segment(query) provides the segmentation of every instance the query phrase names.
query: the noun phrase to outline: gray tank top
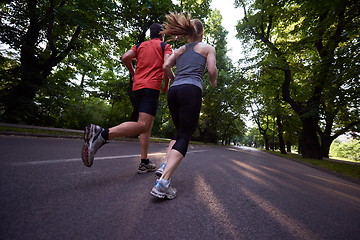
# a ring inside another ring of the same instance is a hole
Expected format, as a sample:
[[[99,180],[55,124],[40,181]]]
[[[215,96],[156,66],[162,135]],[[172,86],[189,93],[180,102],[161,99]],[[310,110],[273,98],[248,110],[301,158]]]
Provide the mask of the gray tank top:
[[[170,86],[175,86],[185,84],[191,84],[197,86],[202,90],[203,80],[203,76],[206,65],[206,58],[202,55],[194,51],[194,46],[199,42],[195,42],[186,44],[186,49],[176,60],[176,75],[173,84]]]

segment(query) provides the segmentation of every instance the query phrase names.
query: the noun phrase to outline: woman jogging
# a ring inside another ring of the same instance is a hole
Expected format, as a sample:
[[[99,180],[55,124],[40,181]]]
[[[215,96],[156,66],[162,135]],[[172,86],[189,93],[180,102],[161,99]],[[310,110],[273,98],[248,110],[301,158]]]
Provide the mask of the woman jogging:
[[[191,136],[194,132],[196,128],[200,112],[202,100],[202,79],[206,65],[208,70],[208,77],[212,87],[216,87],[217,83],[216,53],[214,47],[202,42],[204,30],[201,21],[197,19],[191,19],[191,16],[177,13],[166,14],[167,22],[163,24],[164,29],[161,33],[172,36],[175,39],[185,39],[189,42],[177,50],[165,61],[163,67],[166,77],[170,78],[173,82],[168,92],[168,102],[169,108],[176,130],[176,136],[170,143],[166,159],[166,163],[157,171],[157,174],[162,175],[156,182],[151,191],[152,196],[160,198],[174,199],[176,196],[176,189],[171,186],[170,181],[172,175],[186,154]],[[171,69],[176,64],[176,75],[175,77]]]

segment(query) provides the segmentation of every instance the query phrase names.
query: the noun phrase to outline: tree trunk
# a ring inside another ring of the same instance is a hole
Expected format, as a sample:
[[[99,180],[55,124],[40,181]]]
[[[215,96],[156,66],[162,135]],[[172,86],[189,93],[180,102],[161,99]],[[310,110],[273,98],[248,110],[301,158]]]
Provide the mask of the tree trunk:
[[[298,154],[302,154],[302,148],[301,135],[298,140]]]
[[[286,149],[288,150],[285,150],[289,153],[291,153],[291,151],[292,143],[289,141],[287,141],[286,144]]]
[[[283,125],[281,119],[282,118],[278,116],[276,119],[278,128],[279,145],[280,151],[282,154],[286,154],[284,138],[283,137]]]
[[[301,118],[302,124],[301,144],[302,156],[305,158],[322,159],[320,142],[319,141],[317,133],[317,121],[311,118],[303,118],[302,120]]]
[[[324,136],[322,139],[321,146],[321,151],[322,157],[329,158],[329,154],[330,148],[332,141],[332,140],[327,137]]]
[[[269,136],[268,138],[267,134],[265,134],[263,135],[265,143],[265,148],[266,150],[270,150],[269,143]]]
[[[34,104],[32,101],[39,87],[43,83],[40,73],[40,69],[38,64],[38,60],[36,56],[36,48],[35,46],[40,33],[40,29],[38,13],[36,8],[37,0],[30,0],[27,5],[29,13],[29,26],[25,35],[22,37],[20,59],[21,65],[20,82],[11,91],[6,97],[5,104],[5,110],[2,117],[4,121],[16,123],[26,123],[27,118],[33,118],[34,108]]]
[[[36,107],[33,100],[38,90],[43,84],[43,80],[33,64],[26,63],[22,62],[23,67],[21,75],[21,80],[19,84],[15,86],[12,90],[7,96],[5,102],[5,110],[2,117],[3,121],[7,122],[16,123],[21,123],[36,124],[35,120],[36,121],[34,113],[36,113]]]

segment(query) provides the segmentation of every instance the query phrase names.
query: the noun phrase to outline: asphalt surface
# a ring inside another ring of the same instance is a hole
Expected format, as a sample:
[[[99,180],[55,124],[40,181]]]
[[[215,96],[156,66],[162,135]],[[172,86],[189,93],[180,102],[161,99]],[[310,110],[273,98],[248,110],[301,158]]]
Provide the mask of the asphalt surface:
[[[99,150],[93,166],[89,169],[83,165],[80,158],[82,141],[77,139],[62,139],[0,136],[0,239],[144,239],[331,239],[360,239],[360,185],[296,162],[250,148],[242,148],[200,145],[191,145],[188,154],[173,176],[172,182],[178,191],[178,197],[173,200],[160,200],[150,196],[150,191],[156,179],[154,172],[140,175],[136,173],[139,162],[139,147],[137,142],[111,142]],[[158,165],[164,161],[166,144],[153,142],[150,146],[150,159]]]

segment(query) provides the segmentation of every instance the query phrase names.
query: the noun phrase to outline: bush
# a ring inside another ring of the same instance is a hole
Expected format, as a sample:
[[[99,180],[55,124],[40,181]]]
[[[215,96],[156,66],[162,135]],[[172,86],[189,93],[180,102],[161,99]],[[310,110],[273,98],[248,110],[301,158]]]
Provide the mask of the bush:
[[[103,101],[99,99],[95,98],[90,98],[85,101],[81,102],[74,102],[67,107],[60,118],[61,124],[60,124],[63,128],[78,129],[83,129],[87,124],[92,123],[103,126],[106,122],[106,118],[107,114],[110,110],[110,106]]]
[[[359,140],[354,139],[349,141],[344,142],[336,141],[333,142],[330,148],[330,155],[333,157],[337,157],[349,159],[349,160],[360,161],[360,140]]]

